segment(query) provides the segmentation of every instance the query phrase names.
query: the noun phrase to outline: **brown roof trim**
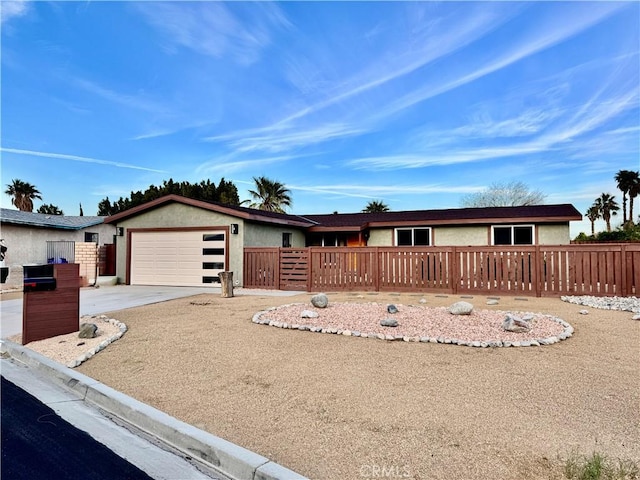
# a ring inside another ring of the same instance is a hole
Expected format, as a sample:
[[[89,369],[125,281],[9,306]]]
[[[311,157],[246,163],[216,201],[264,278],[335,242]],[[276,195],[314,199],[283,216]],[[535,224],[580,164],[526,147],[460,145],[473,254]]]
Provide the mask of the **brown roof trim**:
[[[171,194],[159,198],[116,214],[106,218],[104,222],[109,224],[118,222],[124,220],[169,203],[179,203],[224,214],[241,219],[263,223],[267,223],[303,227],[308,227],[314,224],[313,222],[294,215],[282,214],[271,212],[263,212],[259,210],[220,204],[198,200]]]

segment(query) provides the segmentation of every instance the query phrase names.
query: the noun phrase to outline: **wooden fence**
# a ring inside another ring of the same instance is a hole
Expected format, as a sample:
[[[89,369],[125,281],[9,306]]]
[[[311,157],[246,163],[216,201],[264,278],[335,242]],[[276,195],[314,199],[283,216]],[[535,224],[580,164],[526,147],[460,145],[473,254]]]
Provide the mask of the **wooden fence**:
[[[396,291],[462,294],[468,293],[540,296],[576,295],[623,296],[640,295],[640,244],[591,244],[587,245],[495,247],[350,247],[268,248],[244,248],[244,286],[250,288],[313,291]]]

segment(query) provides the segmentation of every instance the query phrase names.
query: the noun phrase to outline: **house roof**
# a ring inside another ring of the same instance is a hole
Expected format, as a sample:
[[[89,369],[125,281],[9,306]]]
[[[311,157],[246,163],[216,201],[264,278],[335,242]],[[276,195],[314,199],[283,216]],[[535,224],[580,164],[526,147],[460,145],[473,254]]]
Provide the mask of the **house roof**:
[[[159,198],[116,214],[106,218],[104,223],[117,223],[117,222],[170,203],[179,203],[225,214],[249,221],[303,227],[310,227],[315,223],[300,216],[259,210],[255,209],[212,202],[191,199],[177,195],[171,194]]]
[[[103,223],[105,217],[101,216],[77,216],[55,215],[37,213],[1,208],[0,211],[0,223],[5,224],[22,225],[36,227],[69,230],[77,230],[101,224]]]
[[[366,213],[291,215],[192,199],[176,195],[168,195],[105,218],[105,223],[115,223],[169,203],[175,202],[225,214],[250,221],[307,228],[311,231],[361,231],[368,228],[431,225],[438,225],[528,223],[554,223],[581,220],[582,216],[572,204],[525,206],[403,211],[396,211],[376,213]]]
[[[363,230],[367,228],[380,227],[393,227],[414,225],[447,225],[474,224],[527,223],[555,223],[582,219],[582,215],[570,204],[551,205],[471,208],[431,210],[396,211],[373,213],[329,214],[303,216],[317,224],[309,230],[316,231]]]

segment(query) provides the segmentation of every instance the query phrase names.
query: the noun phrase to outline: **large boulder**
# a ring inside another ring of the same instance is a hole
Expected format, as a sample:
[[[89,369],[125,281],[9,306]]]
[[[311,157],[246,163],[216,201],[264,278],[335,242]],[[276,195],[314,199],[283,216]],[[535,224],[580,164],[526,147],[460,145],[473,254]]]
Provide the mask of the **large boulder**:
[[[511,314],[507,314],[507,316],[503,322],[502,327],[505,331],[517,333],[525,333],[529,331],[531,327],[528,321],[524,320],[521,318]]]
[[[463,301],[455,303],[449,307],[449,312],[454,315],[470,315],[472,312],[474,307],[471,303]]]
[[[98,329],[97,325],[96,325],[92,323],[82,323],[80,326],[79,334],[79,338],[95,338],[97,335],[97,329]]]
[[[328,305],[328,298],[325,293],[321,293],[314,295],[311,299],[311,303],[314,307],[319,308],[326,308]]]

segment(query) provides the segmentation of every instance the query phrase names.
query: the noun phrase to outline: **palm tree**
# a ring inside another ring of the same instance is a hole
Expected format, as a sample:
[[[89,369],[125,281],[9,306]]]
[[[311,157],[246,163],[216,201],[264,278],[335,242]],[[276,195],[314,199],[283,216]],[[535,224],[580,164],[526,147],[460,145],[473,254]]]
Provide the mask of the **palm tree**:
[[[628,193],[629,199],[629,216],[628,220],[633,224],[633,215],[634,199],[640,195],[640,171],[635,171],[631,177],[631,179]]]
[[[33,212],[33,199],[42,199],[39,191],[31,184],[17,179],[13,179],[11,184],[8,184],[5,193],[6,194],[12,197],[12,204],[17,207],[20,211]]]
[[[248,190],[255,201],[249,206],[262,210],[281,213],[285,213],[284,207],[290,207],[292,203],[290,195],[290,190],[285,187],[282,183],[271,180],[263,176],[253,178],[256,185],[256,190]]]
[[[591,236],[594,237],[595,235],[595,223],[600,217],[600,212],[598,207],[594,204],[588,209],[586,213],[586,217],[590,220],[591,224]]]
[[[375,213],[388,212],[390,208],[382,201],[372,200],[374,201],[370,201],[362,211],[364,213]]]
[[[630,170],[621,170],[616,173],[615,178],[618,188],[622,193],[623,226],[627,223],[627,196],[632,188],[634,187],[634,183],[638,183],[638,173]],[[631,214],[628,218],[632,218]]]
[[[597,208],[601,216],[605,222],[607,228],[607,232],[611,232],[611,227],[610,223],[611,217],[617,215],[617,212],[620,208],[618,204],[615,200],[615,196],[607,193],[602,193],[601,196],[596,199],[593,206]]]

